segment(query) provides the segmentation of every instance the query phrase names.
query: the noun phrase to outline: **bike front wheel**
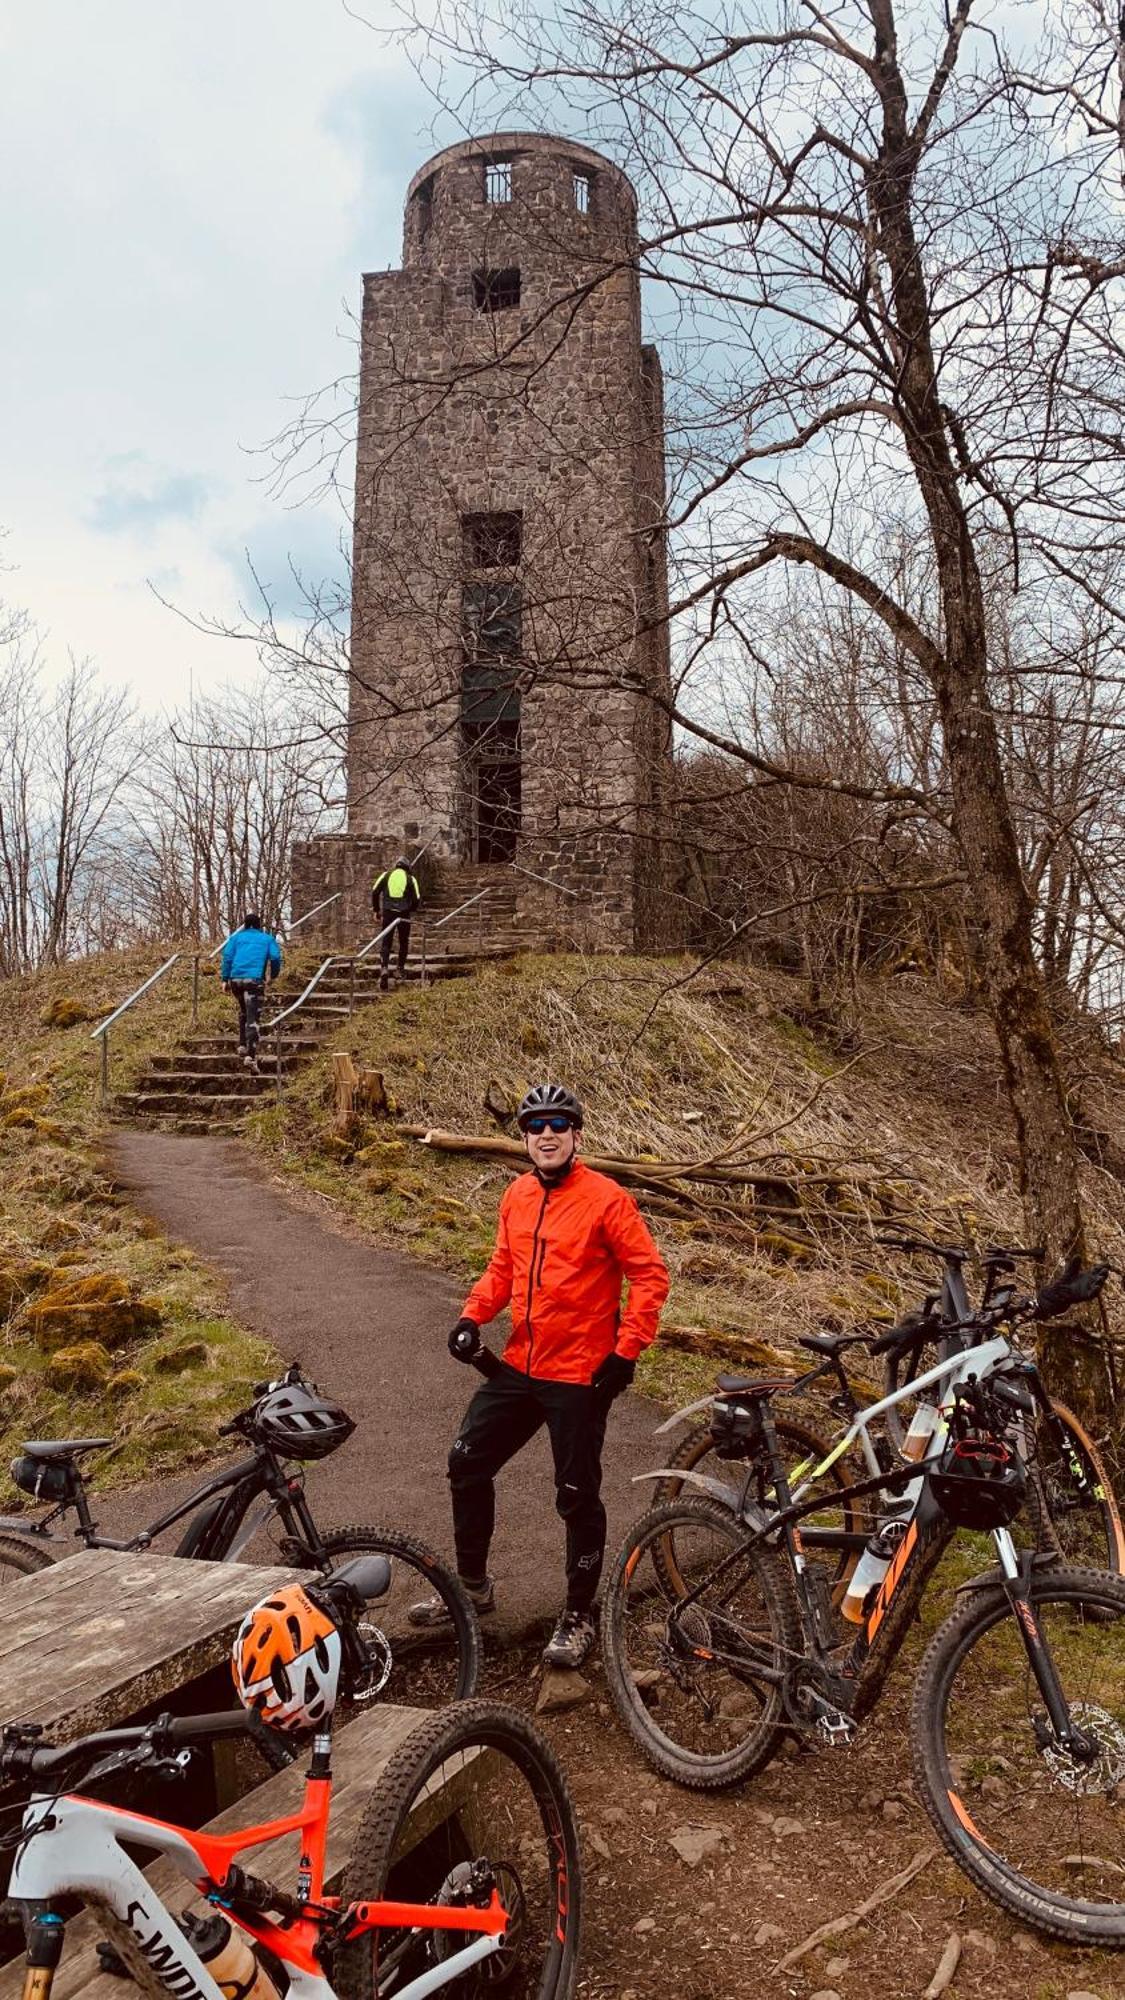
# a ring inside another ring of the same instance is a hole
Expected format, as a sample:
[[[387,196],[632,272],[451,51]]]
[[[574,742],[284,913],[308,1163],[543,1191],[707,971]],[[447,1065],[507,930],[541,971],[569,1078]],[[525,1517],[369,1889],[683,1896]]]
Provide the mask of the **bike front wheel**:
[[[434,1709],[473,1696],[480,1678],[483,1648],[476,1612],[458,1577],[423,1542],[393,1529],[348,1525],[322,1535],[322,1543],[333,1571],[357,1555],[376,1554],[386,1556],[392,1570],[389,1591],[371,1602],[358,1628],[368,1650],[373,1675],[367,1699],[377,1698],[403,1705]],[[446,1615],[440,1625],[419,1629],[408,1618],[411,1607],[428,1598],[439,1599]]]
[[[475,1963],[432,1987],[469,1997],[501,1991],[512,2000],[572,2000],[576,1985],[581,1917],[580,1855],[574,1813],[562,1772],[540,1732],[517,1712],[497,1702],[474,1701],[423,1722],[392,1757],[366,1808],[342,1884],[343,1905],[384,1900],[430,1905],[486,1905],[496,1897],[507,1920],[497,1945]],[[343,2000],[383,2000],[436,1973],[480,1934],[426,1925],[370,1929],[336,1953],[333,1984]]]
[[[725,1508],[706,1500],[681,1500],[651,1509],[634,1526],[617,1557],[604,1594],[601,1622],[603,1661],[613,1703],[626,1730],[650,1763],[665,1776],[696,1789],[716,1789],[736,1783],[763,1768],[777,1752],[785,1731],[779,1677],[801,1653],[800,1622],[788,1571]],[[672,1562],[680,1593],[670,1602],[665,1579]]]
[[[912,1704],[911,1735],[915,1775],[922,1800],[948,1850],[977,1887],[1025,1924],[1069,1942],[1125,1947],[1125,1664],[1125,1580],[1107,1574],[1042,1566],[1031,1578],[1033,1614],[1055,1667],[1073,1721],[1087,1741],[1085,1755],[1077,1756],[1058,1743],[1007,1596],[998,1584],[972,1588],[934,1636],[922,1662]]]

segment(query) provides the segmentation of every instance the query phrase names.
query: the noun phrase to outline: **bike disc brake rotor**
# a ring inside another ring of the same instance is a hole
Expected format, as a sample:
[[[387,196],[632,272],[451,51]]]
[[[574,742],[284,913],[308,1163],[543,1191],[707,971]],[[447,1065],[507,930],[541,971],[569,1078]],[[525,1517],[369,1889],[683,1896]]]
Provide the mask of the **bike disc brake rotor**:
[[[387,1686],[394,1667],[394,1657],[390,1640],[380,1627],[372,1621],[364,1619],[358,1623],[356,1630],[364,1651],[367,1667],[367,1673],[363,1683],[350,1697],[355,1704],[362,1704],[377,1698]]]
[[[1043,1759],[1057,1784],[1074,1796],[1109,1795],[1125,1778],[1125,1728],[1101,1706],[1091,1702],[1077,1702],[1070,1706],[1071,1721],[1095,1740],[1098,1753],[1088,1761],[1079,1761],[1062,1746],[1048,1747],[1042,1751]]]
[[[525,1924],[525,1900],[523,1886],[517,1870],[508,1862],[460,1863],[444,1881],[437,1902],[464,1906],[466,1892],[473,1870],[487,1872],[509,1920],[497,1949],[475,1965],[465,1977],[465,1990],[474,1992],[484,1989],[496,1991],[502,1988],[519,1969],[519,1957]],[[466,1947],[466,1934],[449,1931],[434,1931],[433,1936],[434,1953],[439,1964]],[[460,1980],[457,1991],[463,1990]]]

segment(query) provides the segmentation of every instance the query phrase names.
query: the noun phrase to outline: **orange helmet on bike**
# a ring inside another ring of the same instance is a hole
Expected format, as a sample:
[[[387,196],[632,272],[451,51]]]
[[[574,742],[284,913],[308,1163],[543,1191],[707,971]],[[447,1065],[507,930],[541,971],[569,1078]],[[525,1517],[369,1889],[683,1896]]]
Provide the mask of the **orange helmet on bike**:
[[[296,1733],[325,1725],[333,1711],[338,1691],[342,1650],[340,1634],[331,1617],[300,1586],[294,1583],[258,1603],[248,1612],[237,1634],[232,1651],[232,1673],[241,1703],[267,1724],[282,1731]]]

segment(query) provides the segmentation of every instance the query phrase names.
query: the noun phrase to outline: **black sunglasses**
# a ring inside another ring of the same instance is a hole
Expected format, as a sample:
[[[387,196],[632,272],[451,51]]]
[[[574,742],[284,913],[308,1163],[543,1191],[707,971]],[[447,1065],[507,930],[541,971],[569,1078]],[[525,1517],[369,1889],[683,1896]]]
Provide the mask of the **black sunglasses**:
[[[572,1128],[573,1121],[565,1114],[547,1117],[536,1117],[526,1120],[524,1131],[536,1135],[542,1135],[547,1129],[556,1134],[560,1134]]]

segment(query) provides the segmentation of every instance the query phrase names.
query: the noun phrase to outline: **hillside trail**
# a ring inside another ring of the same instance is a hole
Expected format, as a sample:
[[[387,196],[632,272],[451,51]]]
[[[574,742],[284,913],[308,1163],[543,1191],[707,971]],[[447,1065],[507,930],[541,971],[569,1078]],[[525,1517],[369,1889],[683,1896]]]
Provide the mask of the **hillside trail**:
[[[446,1457],[478,1375],[450,1359],[445,1340],[465,1293],[451,1278],[339,1228],[293,1199],[233,1140],[118,1127],[109,1146],[114,1175],[136,1205],[172,1238],[192,1248],[227,1279],[231,1312],[290,1361],[298,1357],[324,1389],[337,1394],[358,1427],[339,1455],[307,1469],[309,1493],[322,1522],[392,1525],[417,1534],[446,1557],[452,1552]],[[564,1594],[562,1525],[555,1512],[551,1462],[545,1431],[500,1474],[492,1570],[497,1582],[498,1614],[485,1629],[505,1639],[522,1635],[557,1615]],[[619,1400],[610,1420],[605,1457],[605,1491],[611,1551],[645,1502],[630,1478],[656,1465],[653,1431],[660,1414],[653,1402],[631,1394]],[[115,1496],[100,1509],[104,1525],[116,1533],[132,1532],[191,1483],[162,1484],[159,1500],[146,1488]]]

